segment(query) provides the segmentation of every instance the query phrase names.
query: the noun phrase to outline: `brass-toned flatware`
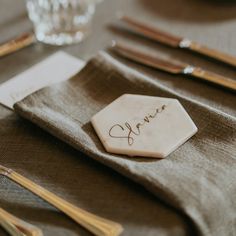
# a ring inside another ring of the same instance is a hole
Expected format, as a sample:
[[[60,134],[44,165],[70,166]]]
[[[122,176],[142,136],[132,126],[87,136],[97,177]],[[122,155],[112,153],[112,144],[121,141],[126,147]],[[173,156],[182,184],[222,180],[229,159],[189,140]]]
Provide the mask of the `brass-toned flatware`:
[[[25,234],[21,232],[18,228],[9,221],[5,219],[5,216],[4,218],[1,214],[0,217],[0,226],[4,228],[11,236],[26,236]]]
[[[0,174],[5,176],[24,187],[35,194],[54,206],[55,207],[63,212],[72,219],[79,224],[94,234],[100,236],[116,236],[120,234],[123,230],[122,226],[117,223],[103,218],[95,215],[86,211],[75,206],[63,199],[57,196],[49,191],[10,169],[0,165]]]
[[[173,74],[179,74],[190,75],[194,77],[198,78],[204,81],[210,82],[223,87],[231,90],[236,92],[236,80],[231,79],[213,72],[207,71],[199,67],[195,67],[191,65],[184,63],[171,60],[166,60],[156,56],[153,56],[144,52],[119,43],[113,42],[113,50],[119,54],[126,58],[145,65]]]
[[[36,41],[35,37],[33,33],[23,33],[23,34],[17,37],[16,38],[4,43],[0,45],[0,58],[9,54],[17,51],[21,49],[30,45]]]
[[[219,50],[212,49],[186,38],[179,37],[163,31],[159,29],[140,22],[134,19],[127,16],[122,16],[120,19],[124,22],[128,24],[134,31],[144,36],[153,40],[172,47],[177,48],[186,49],[212,58],[230,65],[236,67],[236,57],[219,51]]]
[[[0,221],[4,222],[2,221],[8,222],[8,224],[5,228],[3,224],[3,226],[12,236],[16,235],[15,231],[16,232],[20,235],[31,236],[43,236],[43,234],[41,230],[37,227],[22,220],[14,216],[8,212],[1,208],[0,209]],[[11,227],[10,229],[9,227],[9,222]],[[13,230],[14,232],[11,231]],[[15,227],[12,227],[13,226]]]

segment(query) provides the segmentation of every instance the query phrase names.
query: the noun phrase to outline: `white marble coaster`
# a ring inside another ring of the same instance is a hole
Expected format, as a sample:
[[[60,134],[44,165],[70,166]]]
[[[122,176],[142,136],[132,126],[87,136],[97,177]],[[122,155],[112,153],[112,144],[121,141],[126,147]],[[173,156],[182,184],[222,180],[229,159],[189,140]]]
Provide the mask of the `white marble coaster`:
[[[167,156],[185,142],[197,132],[197,128],[179,101],[175,99],[138,95],[124,94],[95,115],[91,120],[93,126],[96,132],[104,146],[107,152],[118,154],[122,154],[130,156],[137,156],[163,158]]]

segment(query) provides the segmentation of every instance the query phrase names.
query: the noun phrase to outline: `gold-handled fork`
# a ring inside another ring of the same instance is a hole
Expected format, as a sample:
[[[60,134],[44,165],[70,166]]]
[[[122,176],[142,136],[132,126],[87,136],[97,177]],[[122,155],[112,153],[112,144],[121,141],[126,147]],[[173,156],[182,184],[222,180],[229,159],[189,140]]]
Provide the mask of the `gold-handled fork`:
[[[13,236],[23,236],[21,235],[30,236],[43,236],[43,234],[41,230],[37,227],[22,220],[14,216],[8,212],[1,208],[0,209],[0,224]]]
[[[72,219],[79,224],[94,234],[98,236],[118,236],[123,230],[122,226],[117,223],[103,218],[95,215],[75,206],[35,183],[19,174],[11,169],[5,167],[0,164],[0,175],[6,176],[13,181],[19,184],[30,191],[43,199],[55,207],[63,212]]]

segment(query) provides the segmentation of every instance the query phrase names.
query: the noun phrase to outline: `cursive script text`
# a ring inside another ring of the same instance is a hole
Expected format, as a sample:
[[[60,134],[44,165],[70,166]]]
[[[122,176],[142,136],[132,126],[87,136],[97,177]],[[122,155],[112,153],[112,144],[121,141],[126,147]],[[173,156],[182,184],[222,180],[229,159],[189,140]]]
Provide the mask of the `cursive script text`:
[[[112,126],[109,130],[109,136],[113,138],[122,139],[126,139],[128,143],[128,145],[132,146],[135,140],[135,136],[139,136],[141,133],[141,131],[142,127],[149,123],[155,118],[157,117],[157,115],[164,111],[166,109],[166,105],[164,105],[159,108],[158,108],[151,114],[146,115],[140,122],[133,126],[128,122],[125,122],[124,125],[120,124],[116,124]],[[124,133],[124,135],[119,135],[116,133]]]

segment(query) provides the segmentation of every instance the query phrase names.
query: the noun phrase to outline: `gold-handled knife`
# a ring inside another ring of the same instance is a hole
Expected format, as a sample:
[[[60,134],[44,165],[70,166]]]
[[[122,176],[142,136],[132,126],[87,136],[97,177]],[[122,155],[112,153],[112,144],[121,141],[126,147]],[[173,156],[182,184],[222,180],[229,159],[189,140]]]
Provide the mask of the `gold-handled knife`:
[[[113,47],[112,45],[113,50],[122,56],[126,58],[145,65],[173,74],[179,74],[190,75],[194,77],[198,78],[204,81],[210,82],[223,87],[231,90],[236,92],[236,80],[217,74],[213,72],[207,71],[199,67],[197,67],[184,63],[171,60],[166,60],[159,57],[148,54],[140,50],[134,49],[130,47],[120,43],[113,42]]]
[[[230,65],[236,67],[236,57],[219,51],[214,49],[212,49],[186,38],[179,37],[163,31],[157,28],[155,28],[140,22],[127,16],[122,16],[120,19],[124,22],[128,24],[134,31],[146,37],[161,43],[175,48],[188,49],[188,50],[196,52],[203,55],[225,63]]]
[[[7,55],[11,53],[19,50],[30,45],[36,41],[35,37],[33,33],[23,33],[23,34],[17,37],[16,38],[4,43],[0,45],[0,58]]]

